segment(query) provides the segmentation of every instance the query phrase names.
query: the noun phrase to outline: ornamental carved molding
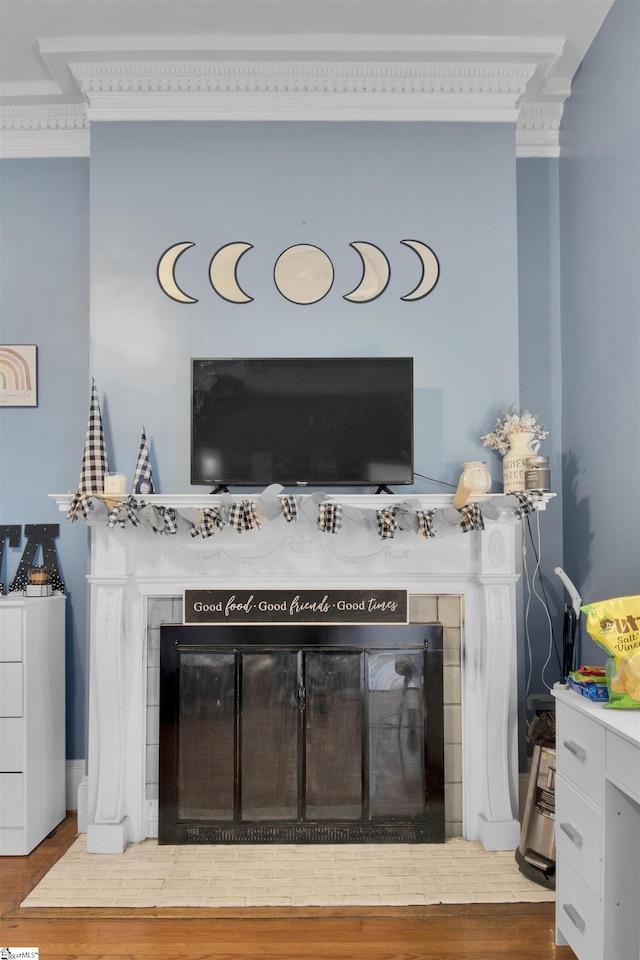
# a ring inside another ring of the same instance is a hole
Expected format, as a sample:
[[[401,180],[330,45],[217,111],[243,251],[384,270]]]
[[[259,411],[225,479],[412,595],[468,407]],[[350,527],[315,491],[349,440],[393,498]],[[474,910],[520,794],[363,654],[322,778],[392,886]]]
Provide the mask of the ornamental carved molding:
[[[304,50],[287,50],[277,43],[272,51],[244,49],[181,49],[172,60],[152,59],[159,51],[138,43],[138,49],[120,52],[77,48],[41,51],[63,102],[28,103],[25,98],[7,96],[0,110],[0,156],[89,156],[89,128],[92,121],[339,120],[397,121],[504,122],[516,125],[517,153],[521,156],[551,156],[557,148],[564,97],[554,96],[552,105],[535,99],[545,89],[561,48],[556,41],[541,42],[533,47],[489,50],[479,41],[457,48],[422,49],[415,37],[411,48],[376,46],[339,52],[327,49],[312,51],[312,60],[299,59]]]
[[[0,156],[8,158],[13,157],[46,157],[89,156],[90,124],[84,104],[38,104],[36,105],[12,105],[0,107]]]
[[[0,109],[3,130],[25,132],[49,130],[58,132],[67,131],[89,131],[89,123],[84,105],[51,104],[47,105],[37,105],[5,106]]]
[[[566,96],[561,96],[552,102],[544,101],[523,101],[520,106],[516,130],[516,156],[521,157],[535,156],[542,157],[559,157],[559,135]]]
[[[522,95],[536,68],[536,63],[459,63],[395,64],[391,63],[365,64],[357,63],[345,64],[289,62],[285,63],[238,63],[176,63],[71,65],[70,69],[91,109],[92,97],[98,95],[148,93],[158,94],[255,93],[381,94],[398,93],[409,96],[413,94],[478,94],[506,95],[516,98]]]

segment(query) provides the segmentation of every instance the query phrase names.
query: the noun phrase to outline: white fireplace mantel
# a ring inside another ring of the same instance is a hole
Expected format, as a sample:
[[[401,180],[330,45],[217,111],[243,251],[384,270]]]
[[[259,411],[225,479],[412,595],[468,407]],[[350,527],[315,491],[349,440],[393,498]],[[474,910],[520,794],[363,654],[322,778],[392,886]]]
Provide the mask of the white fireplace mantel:
[[[219,495],[153,495],[143,500],[177,510],[179,522],[177,535],[158,534],[144,524],[107,527],[107,510],[99,501],[91,516],[89,737],[87,778],[80,788],[79,809],[86,807],[88,851],[99,853],[123,852],[129,842],[139,842],[149,836],[145,800],[146,688],[146,639],[148,599],[182,595],[185,588],[292,589],[351,589],[402,588],[413,594],[450,594],[462,597],[463,620],[461,633],[463,836],[479,840],[486,850],[515,849],[519,843],[517,741],[516,619],[515,593],[521,552],[521,522],[514,516],[514,497],[489,495],[475,499],[483,511],[485,529],[464,533],[448,495],[390,496],[335,496],[337,501],[356,510],[336,535],[318,531],[310,496],[296,497],[301,506],[297,521],[288,524],[282,515],[265,521],[259,529],[240,533],[227,526],[208,539],[190,536],[189,524],[203,507],[218,506]],[[420,510],[435,510],[435,537],[424,539],[412,530],[398,531],[393,539],[381,540],[376,529],[358,522],[356,512],[409,502]],[[72,495],[51,495],[63,512],[68,511]],[[544,496],[537,506],[543,510],[552,494]],[[248,494],[234,499],[256,499]]]

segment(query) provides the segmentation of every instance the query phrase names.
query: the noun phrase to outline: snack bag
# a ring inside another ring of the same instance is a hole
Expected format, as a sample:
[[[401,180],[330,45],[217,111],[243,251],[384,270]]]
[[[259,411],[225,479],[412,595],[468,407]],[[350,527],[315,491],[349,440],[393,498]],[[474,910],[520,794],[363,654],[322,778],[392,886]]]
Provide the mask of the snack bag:
[[[605,706],[616,708],[633,708],[640,709],[640,596],[629,596],[585,605],[580,608],[587,615],[586,624],[588,632],[594,641],[609,654],[605,672],[609,693],[609,701]]]

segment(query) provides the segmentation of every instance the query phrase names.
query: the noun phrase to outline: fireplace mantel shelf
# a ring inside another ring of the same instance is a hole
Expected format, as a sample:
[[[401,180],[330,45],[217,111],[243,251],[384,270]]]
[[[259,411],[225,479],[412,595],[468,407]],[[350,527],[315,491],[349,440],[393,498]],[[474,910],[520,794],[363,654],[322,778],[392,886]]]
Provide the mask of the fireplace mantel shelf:
[[[417,493],[395,494],[335,494],[325,491],[318,491],[326,498],[346,505],[370,509],[378,509],[382,506],[390,506],[418,501],[423,509],[434,509],[452,507],[454,494],[429,494]],[[134,495],[135,500],[176,509],[197,509],[219,506],[223,499],[221,494],[171,494]],[[509,513],[517,502],[515,496],[500,493],[483,495],[470,497],[469,502],[481,505],[489,502],[503,513]],[[48,494],[55,501],[61,513],[68,511],[74,493],[70,492],[65,494]],[[229,494],[235,502],[247,500],[254,502],[262,496],[265,491],[256,493]],[[541,496],[536,509],[545,509],[547,503],[557,494],[544,492]],[[316,492],[301,488],[290,493],[297,498],[310,498]],[[109,499],[116,502],[125,502],[131,495],[127,494],[122,496],[110,495]]]

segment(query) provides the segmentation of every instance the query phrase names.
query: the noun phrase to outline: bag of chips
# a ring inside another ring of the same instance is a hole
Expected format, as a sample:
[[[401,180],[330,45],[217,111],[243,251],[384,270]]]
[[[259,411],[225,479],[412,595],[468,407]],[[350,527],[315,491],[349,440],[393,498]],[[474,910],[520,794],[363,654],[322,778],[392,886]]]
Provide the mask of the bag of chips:
[[[586,614],[586,624],[588,632],[592,638],[609,656],[605,672],[609,693],[609,701],[607,707],[640,709],[640,596],[616,598],[582,606],[581,610]]]

